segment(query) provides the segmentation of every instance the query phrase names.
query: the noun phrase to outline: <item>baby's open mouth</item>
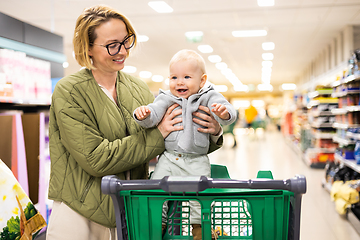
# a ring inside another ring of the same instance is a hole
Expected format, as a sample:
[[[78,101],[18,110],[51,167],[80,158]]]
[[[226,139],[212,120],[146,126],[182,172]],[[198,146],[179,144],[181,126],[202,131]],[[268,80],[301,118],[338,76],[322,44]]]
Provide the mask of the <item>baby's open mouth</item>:
[[[187,91],[187,89],[179,89],[176,91],[183,93]]]

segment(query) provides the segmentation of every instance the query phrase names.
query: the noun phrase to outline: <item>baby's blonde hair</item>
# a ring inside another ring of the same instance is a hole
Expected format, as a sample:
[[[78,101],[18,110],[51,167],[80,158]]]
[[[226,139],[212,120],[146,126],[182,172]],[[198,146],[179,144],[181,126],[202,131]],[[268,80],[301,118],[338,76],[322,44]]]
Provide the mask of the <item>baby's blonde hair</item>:
[[[202,73],[202,74],[206,74],[205,63],[205,62],[202,56],[195,51],[187,49],[182,49],[184,50],[181,50],[174,55],[170,61],[169,65],[170,69],[172,65],[173,64],[177,62],[182,61],[194,60],[198,63],[198,67],[199,67]]]

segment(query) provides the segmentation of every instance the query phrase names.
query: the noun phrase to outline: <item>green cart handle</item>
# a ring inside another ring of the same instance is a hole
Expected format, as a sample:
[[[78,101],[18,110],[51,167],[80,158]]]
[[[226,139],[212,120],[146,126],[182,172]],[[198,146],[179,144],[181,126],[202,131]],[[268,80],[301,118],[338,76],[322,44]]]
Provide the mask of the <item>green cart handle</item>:
[[[104,194],[114,194],[124,190],[150,190],[161,189],[167,192],[200,192],[210,188],[236,188],[259,189],[276,189],[287,190],[297,194],[302,194],[306,193],[306,178],[302,175],[297,175],[290,179],[283,180],[261,179],[240,180],[228,179],[214,179],[203,176],[199,177],[183,176],[179,177],[175,176],[166,176],[161,179],[141,180],[122,180],[113,175],[102,177],[101,189]]]

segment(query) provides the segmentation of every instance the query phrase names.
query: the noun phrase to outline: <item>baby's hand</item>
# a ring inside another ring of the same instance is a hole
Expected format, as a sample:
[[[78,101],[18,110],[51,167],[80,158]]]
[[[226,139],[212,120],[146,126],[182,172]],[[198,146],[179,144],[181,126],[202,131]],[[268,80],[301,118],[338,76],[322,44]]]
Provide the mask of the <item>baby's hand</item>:
[[[150,109],[146,106],[142,106],[138,107],[135,111],[135,115],[138,120],[143,120],[147,118],[150,114],[151,113]]]
[[[228,120],[230,117],[230,115],[228,111],[224,105],[216,103],[214,103],[210,106],[214,107],[211,111],[215,113],[215,115],[216,115],[220,118],[224,120]]]

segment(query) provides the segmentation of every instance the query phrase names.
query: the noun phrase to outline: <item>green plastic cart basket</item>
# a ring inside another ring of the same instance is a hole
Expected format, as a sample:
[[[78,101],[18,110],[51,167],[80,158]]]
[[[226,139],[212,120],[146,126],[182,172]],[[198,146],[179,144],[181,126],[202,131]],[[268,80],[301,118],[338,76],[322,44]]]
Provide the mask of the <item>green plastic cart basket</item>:
[[[259,172],[256,179],[248,180],[236,180],[228,178],[227,169],[220,166],[211,167],[213,171],[221,169],[218,178],[196,177],[165,177],[159,180],[122,180],[115,176],[107,176],[102,179],[102,192],[111,196],[114,204],[118,237],[119,240],[131,240],[192,239],[191,232],[191,225],[189,219],[189,201],[198,201],[201,206],[202,235],[204,240],[211,240],[211,227],[219,233],[218,239],[242,239],[265,240],[300,240],[300,232],[301,197],[306,191],[306,180],[304,176],[298,175],[293,178],[284,180],[274,180],[270,171],[264,172]],[[168,220],[168,227],[164,237],[161,230],[162,218],[162,209],[164,201],[171,201],[175,202]]]

